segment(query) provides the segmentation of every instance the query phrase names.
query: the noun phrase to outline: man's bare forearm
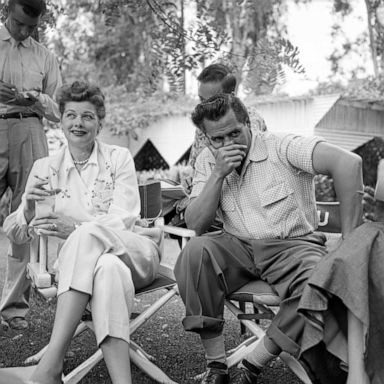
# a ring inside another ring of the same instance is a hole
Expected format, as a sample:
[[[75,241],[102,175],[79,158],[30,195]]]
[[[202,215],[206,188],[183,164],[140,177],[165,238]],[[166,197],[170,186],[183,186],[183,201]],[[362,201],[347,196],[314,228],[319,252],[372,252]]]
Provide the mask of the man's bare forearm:
[[[357,155],[327,143],[320,143],[314,148],[313,159],[314,168],[320,173],[331,175],[333,179],[337,198],[340,202],[340,214],[342,234],[345,236],[361,223],[362,217],[362,197],[361,193],[363,188],[362,171],[362,159]]]
[[[186,210],[185,219],[188,228],[195,230],[198,235],[202,234],[210,227],[214,220],[219,203],[224,177],[217,176],[215,173],[212,173],[207,182],[203,190],[198,197],[193,199]]]
[[[362,173],[361,158],[353,154],[348,160],[347,158],[340,160],[338,166],[334,171],[332,175],[334,183],[336,194],[340,203],[340,216],[343,236],[347,235],[351,231],[362,222],[362,193],[363,188]]]

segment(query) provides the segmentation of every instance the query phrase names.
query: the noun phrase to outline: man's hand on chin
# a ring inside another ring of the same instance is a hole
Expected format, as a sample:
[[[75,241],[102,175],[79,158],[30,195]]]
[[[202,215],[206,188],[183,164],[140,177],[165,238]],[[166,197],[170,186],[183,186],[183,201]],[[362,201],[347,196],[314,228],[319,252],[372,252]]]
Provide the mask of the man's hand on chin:
[[[222,147],[218,149],[210,148],[215,157],[216,161],[216,165],[215,169],[218,175],[222,177],[226,177],[229,174],[235,169],[240,167],[246,155],[247,146],[240,144],[231,144]]]

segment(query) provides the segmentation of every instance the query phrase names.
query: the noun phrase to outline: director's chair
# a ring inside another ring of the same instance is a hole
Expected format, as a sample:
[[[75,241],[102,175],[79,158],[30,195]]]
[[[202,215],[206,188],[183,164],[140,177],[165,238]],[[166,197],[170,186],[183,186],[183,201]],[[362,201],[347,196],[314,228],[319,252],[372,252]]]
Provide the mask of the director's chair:
[[[157,276],[154,282],[148,286],[136,292],[135,297],[161,290],[163,295],[141,313],[133,315],[130,324],[130,331],[131,335],[144,324],[173,297],[178,294],[172,268],[161,262]],[[31,254],[28,266],[28,276],[32,281],[32,285],[42,297],[48,300],[56,296],[57,290],[53,277],[49,272],[47,267],[48,259],[48,248],[49,242],[47,236],[37,236],[31,244]],[[142,210],[140,224],[145,227],[162,227],[164,232],[168,229],[163,226],[163,220],[161,216],[161,194],[159,181],[139,186]],[[138,344],[130,340],[130,361],[154,380],[160,383],[178,384],[153,363],[155,359],[146,352]],[[103,359],[102,353],[100,349],[62,378],[64,384],[76,384],[97,364]],[[2,384],[2,377],[13,378],[16,382],[21,379],[26,380],[31,376],[34,366],[0,369],[0,384]],[[89,314],[85,314],[75,333],[74,338],[88,329],[93,330],[92,320]],[[47,349],[46,345],[42,350],[25,360],[24,364],[37,364]],[[171,232],[179,236],[191,235],[192,231],[180,228],[170,228]],[[10,380],[5,384],[11,384]],[[163,250],[163,243],[160,248]]]
[[[272,320],[278,310],[281,301],[280,298],[270,285],[261,280],[255,280],[248,283],[228,296],[225,301],[226,308],[240,321],[242,335],[247,329],[251,335],[245,341],[235,348],[227,352],[227,363],[228,367],[236,366],[246,355],[252,351],[258,342],[262,339],[265,334],[265,326],[261,327],[260,320]],[[339,202],[317,202],[317,211],[319,222],[319,229],[327,235],[327,246],[332,248],[340,236]],[[312,382],[302,365],[297,359],[285,352],[282,352],[279,357],[304,384],[312,384]],[[189,238],[194,236],[194,231],[177,233],[178,228],[170,227],[166,230],[175,235],[183,236],[183,247]],[[198,375],[194,379],[200,379],[202,375]]]
[[[260,326],[260,320],[272,320],[279,307],[281,301],[279,297],[272,287],[262,280],[256,280],[248,283],[227,297],[225,305],[229,311],[233,313],[241,323],[241,332],[244,333],[246,328],[252,336],[247,339],[237,347],[229,352],[228,363],[229,367],[236,365],[250,352],[263,337],[265,333],[264,329]],[[331,250],[339,239],[341,230],[338,202],[317,202],[317,211],[319,222],[319,230],[323,231],[327,238],[327,248]],[[299,361],[289,354],[282,352],[279,357],[304,384],[312,384],[311,380]],[[247,312],[247,308],[251,307],[251,313]]]

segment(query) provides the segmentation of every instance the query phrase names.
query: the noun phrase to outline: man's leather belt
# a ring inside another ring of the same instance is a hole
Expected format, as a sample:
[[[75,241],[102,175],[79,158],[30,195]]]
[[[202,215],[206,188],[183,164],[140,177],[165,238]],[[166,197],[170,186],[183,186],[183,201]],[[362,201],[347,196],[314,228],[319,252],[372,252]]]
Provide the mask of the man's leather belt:
[[[39,115],[35,113],[30,113],[16,112],[14,113],[7,113],[1,114],[0,112],[0,119],[19,119],[35,117],[36,118],[40,118],[40,116]]]

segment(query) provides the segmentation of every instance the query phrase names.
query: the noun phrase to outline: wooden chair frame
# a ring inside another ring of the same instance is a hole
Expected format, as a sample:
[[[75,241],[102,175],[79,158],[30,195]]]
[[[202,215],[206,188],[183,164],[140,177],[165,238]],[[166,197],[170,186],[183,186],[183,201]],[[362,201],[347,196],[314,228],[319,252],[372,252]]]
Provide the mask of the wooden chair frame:
[[[159,310],[171,299],[178,293],[172,269],[168,265],[160,264],[160,266],[157,277],[153,283],[135,295],[136,296],[147,294],[163,288],[166,292],[154,303],[142,312],[130,322],[130,334],[132,334],[143,325]],[[56,287],[52,285],[52,278],[47,269],[48,241],[47,237],[40,235],[31,248],[31,261],[28,265],[27,270],[28,276],[31,278],[33,287],[46,299],[53,298],[56,294]],[[175,384],[177,383],[170,378],[159,368],[154,364],[155,358],[148,354],[138,344],[131,340],[130,343],[130,360],[140,369],[157,382]],[[67,375],[63,377],[63,383],[68,384],[73,384],[77,383],[97,364],[101,361],[103,357],[100,348],[96,352]],[[93,325],[91,320],[85,320],[80,323],[75,333],[74,338],[88,329],[93,330]],[[26,359],[25,364],[37,364],[47,349],[46,345],[42,350]],[[162,225],[161,218],[158,223],[155,225]]]
[[[43,297],[48,300],[56,296],[57,290],[56,286],[52,284],[52,277],[47,268],[48,256],[48,238],[45,236],[38,236],[31,243],[31,251],[30,262],[27,267],[27,275],[32,281],[32,285],[38,292]],[[165,293],[154,303],[143,311],[130,322],[130,334],[132,334],[143,325],[159,310],[170,300],[178,294],[178,291],[174,277],[173,270],[170,266],[160,263],[160,265],[157,277],[151,285],[137,292],[135,296],[147,294],[162,289]],[[130,361],[155,381],[161,383],[178,384],[170,378],[158,367],[154,364],[155,358],[149,354],[135,342],[130,340]],[[62,378],[64,384],[76,384],[97,364],[101,361],[103,357],[100,348],[95,353]],[[162,218],[155,220],[155,226],[161,228],[164,233],[169,233],[183,238],[182,243],[185,244],[188,238],[195,234],[194,232],[187,229],[164,226],[164,222]],[[3,368],[0,372],[21,379],[28,379],[31,374],[34,367],[25,367]],[[48,346],[44,346],[40,351],[26,359],[24,364],[37,364],[40,360],[46,351]],[[88,329],[93,330],[92,320],[80,321],[80,323],[76,330],[74,337],[79,335]]]
[[[227,361],[228,367],[232,367],[236,365],[249,353],[250,353],[261,340],[265,334],[264,330],[260,325],[260,320],[272,320],[277,312],[280,304],[281,300],[275,291],[265,282],[261,280],[256,280],[250,282],[227,297],[225,301],[225,307],[239,320],[242,334],[247,329],[251,335],[245,341],[235,348],[227,352]],[[317,203],[318,211],[319,227],[323,229],[333,240],[339,236],[340,229],[339,212],[339,202],[322,203]],[[286,352],[282,352],[279,357],[304,384],[312,384],[312,381],[303,367],[298,360]],[[251,313],[247,312],[247,306],[252,308]],[[194,236],[190,234],[190,237]]]
[[[228,363],[229,367],[236,365],[252,350],[265,334],[264,330],[260,327],[259,322],[261,319],[272,320],[277,311],[281,300],[277,294],[265,281],[257,280],[249,283],[230,295],[225,301],[225,305],[230,312],[240,321],[242,334],[246,329],[253,335],[237,347],[229,352]],[[319,227],[326,233],[329,240],[334,241],[340,236],[339,202],[317,202],[317,211],[319,222]],[[312,381],[303,367],[297,359],[285,352],[282,352],[279,357],[304,384],[312,384]],[[253,308],[252,313],[247,313],[246,308],[247,304]]]

